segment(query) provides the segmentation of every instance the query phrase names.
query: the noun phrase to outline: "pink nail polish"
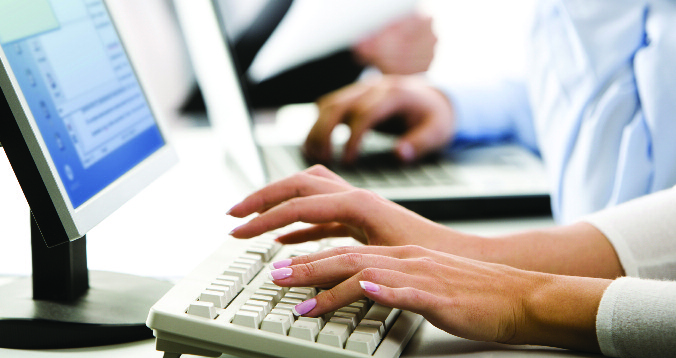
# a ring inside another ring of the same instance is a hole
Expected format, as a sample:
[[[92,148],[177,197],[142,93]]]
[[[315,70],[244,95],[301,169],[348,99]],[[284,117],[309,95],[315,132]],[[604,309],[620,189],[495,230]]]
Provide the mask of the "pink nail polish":
[[[279,269],[290,266],[292,262],[292,259],[285,259],[283,260],[277,261],[270,264],[271,271],[272,270]]]
[[[315,298],[314,298],[307,300],[295,306],[292,310],[295,316],[299,316],[303,315],[307,313],[316,307],[317,302]]]
[[[380,286],[371,282],[367,281],[359,281],[361,288],[368,292],[376,292],[380,291]]]
[[[270,271],[269,274],[269,278],[273,280],[279,280],[284,279],[292,275],[292,271],[293,272],[291,268],[285,267],[287,268],[282,268]]]

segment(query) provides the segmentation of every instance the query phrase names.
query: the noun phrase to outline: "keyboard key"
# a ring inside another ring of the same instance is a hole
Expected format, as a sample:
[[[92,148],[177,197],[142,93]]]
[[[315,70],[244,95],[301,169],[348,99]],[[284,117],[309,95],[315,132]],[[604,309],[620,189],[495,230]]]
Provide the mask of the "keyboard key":
[[[371,327],[377,329],[379,332],[381,337],[382,337],[386,334],[385,326],[382,322],[373,320],[365,319],[363,319],[359,324],[358,326]]]
[[[354,332],[349,337],[346,344],[345,349],[365,354],[372,355],[376,348],[379,342],[377,342],[374,335],[361,333],[359,332]]]
[[[243,283],[247,283],[249,282],[251,278],[247,270],[245,269],[234,267],[229,267],[223,271],[223,275],[225,275],[234,276],[240,279]]]
[[[287,335],[289,330],[291,326],[291,320],[286,316],[274,314],[268,314],[262,322],[261,325],[261,330],[279,334],[283,335]]]
[[[260,255],[250,254],[243,254],[239,256],[239,259],[245,260],[249,260],[256,263],[255,264],[259,270],[263,267],[263,263],[262,259]]]
[[[317,342],[320,343],[340,348],[343,348],[348,337],[349,337],[348,326],[345,324],[330,322],[328,322],[320,332],[317,338]]]
[[[260,320],[258,314],[255,312],[243,310],[239,310],[235,315],[232,322],[233,324],[256,329],[260,326]]]
[[[211,285],[207,287],[206,286],[206,291],[216,292],[220,292],[223,293],[226,298],[227,304],[226,302],[226,306],[230,303],[235,296],[235,295],[234,291],[230,289],[230,287],[225,286]]]
[[[294,322],[289,331],[289,336],[299,338],[308,341],[316,341],[318,334],[320,330],[316,323],[308,321],[299,320]]]
[[[248,299],[253,300],[261,301],[269,303],[270,310],[275,304],[274,299],[272,296],[266,295],[262,295],[254,294]]]
[[[233,285],[232,289],[236,292],[237,292],[241,291],[243,283],[242,279],[241,278],[237,276],[227,275],[220,275],[216,277],[216,280],[211,284],[220,285],[224,285],[229,286]]]
[[[188,314],[192,315],[206,318],[210,319],[214,319],[217,315],[216,308],[212,302],[206,302],[198,301],[191,303],[187,311]]]
[[[255,266],[250,264],[233,262],[230,266],[232,268],[240,268],[246,270],[248,276],[248,280],[251,280],[257,273]]]
[[[272,307],[272,306],[269,302],[254,300],[247,300],[245,304],[248,305],[254,306],[258,306],[264,308],[265,315],[266,315],[271,311]]]
[[[285,303],[281,303],[281,302],[277,304],[274,308],[286,310],[288,310],[293,313],[293,307],[294,309],[295,305]]]
[[[358,302],[354,302],[347,306],[348,307],[353,307],[359,309],[360,313],[359,315],[360,319],[364,317],[367,312],[368,312],[369,306],[366,302],[360,301],[356,301]]]
[[[270,314],[276,314],[286,316],[288,316],[291,322],[293,323],[295,320],[294,316],[292,311],[290,310],[279,308],[273,308],[270,312]]]
[[[240,307],[240,310],[248,311],[257,313],[258,318],[258,322],[262,321],[266,315],[266,313],[264,308],[260,306],[256,306],[248,305],[245,304]]]
[[[280,301],[280,303],[284,303],[294,305],[294,306],[303,302],[302,300],[288,297],[284,296]]]
[[[282,290],[282,291],[285,295],[289,290],[289,287],[287,287],[277,286],[272,280],[268,279],[267,279],[261,287],[264,288],[272,289],[272,287],[276,287]]]
[[[270,260],[271,255],[270,250],[267,249],[263,247],[253,246],[247,249],[246,253],[249,254],[259,255],[261,257],[262,261],[266,262]]]
[[[346,317],[341,315],[340,312],[336,312],[330,319],[329,322],[339,323],[347,325],[349,329],[349,334],[353,331],[356,326],[357,322],[356,323],[356,318],[354,315],[351,317]]]
[[[317,252],[321,250],[322,246],[319,242],[307,242],[298,245],[295,247],[293,256],[300,256],[309,254]]]
[[[383,323],[386,331],[390,328],[392,324],[400,312],[400,309],[395,309],[381,305],[376,303],[370,308],[368,312],[364,317],[364,319],[367,319],[379,321]]]
[[[378,341],[379,342],[383,337],[378,327],[371,326],[367,325],[364,325],[360,323],[355,329],[352,333],[358,332],[366,334],[371,334],[375,336],[377,342]]]
[[[257,295],[261,295],[268,296],[272,297],[274,304],[278,303],[281,298],[283,297],[283,293],[279,290],[261,289],[259,289],[255,291],[256,296]]]
[[[293,287],[289,289],[289,293],[293,293],[302,295],[304,296],[303,300],[306,300],[312,298],[316,295],[316,289],[312,288],[294,287]]]
[[[200,294],[199,301],[202,302],[209,302],[213,303],[215,308],[224,308],[229,302],[228,298],[224,292],[210,291],[205,291]]]
[[[358,321],[362,319],[362,314],[360,309],[356,307],[355,307],[345,306],[347,307],[343,307],[337,310],[337,312],[340,312],[351,313],[355,315],[357,320]]]
[[[309,317],[301,316],[297,318],[299,319],[297,320],[311,322],[317,325],[318,329],[321,330],[324,326],[324,320],[320,317]]]
[[[306,294],[296,293],[295,293],[290,290],[289,292],[284,295],[284,298],[299,299],[297,300],[304,301],[308,299],[308,297]]]

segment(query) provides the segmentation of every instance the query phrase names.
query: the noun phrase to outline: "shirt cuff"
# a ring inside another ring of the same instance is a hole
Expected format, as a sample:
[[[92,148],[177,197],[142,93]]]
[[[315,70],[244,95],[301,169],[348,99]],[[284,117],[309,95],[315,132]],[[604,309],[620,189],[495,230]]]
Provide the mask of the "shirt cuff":
[[[624,277],[616,280],[606,289],[600,303],[596,319],[596,331],[600,349],[604,355],[614,357],[659,357],[676,356],[676,282],[670,281],[661,281]]]
[[[491,142],[512,141],[518,142],[537,152],[536,136],[526,87],[522,82],[505,80],[491,83],[469,86],[445,86],[431,81],[432,85],[447,96],[454,109],[455,133],[455,141],[482,142]]]

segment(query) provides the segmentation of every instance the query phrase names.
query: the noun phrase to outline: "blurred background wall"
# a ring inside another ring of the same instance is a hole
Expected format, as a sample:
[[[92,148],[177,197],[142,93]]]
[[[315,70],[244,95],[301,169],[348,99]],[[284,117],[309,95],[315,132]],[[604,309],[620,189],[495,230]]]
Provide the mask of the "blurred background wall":
[[[491,0],[419,0],[419,10],[433,17],[433,25],[438,38],[435,57],[429,71],[431,77],[449,84],[461,84],[482,82],[505,77],[512,78],[522,76],[526,68],[525,64],[528,36],[536,0],[515,0],[511,1]],[[140,75],[148,84],[150,91],[159,102],[165,116],[174,116],[190,92],[195,80],[176,18],[171,0],[106,0],[135,62]]]
[[[431,76],[453,83],[468,83],[506,77],[512,78],[522,76],[527,68],[525,64],[528,38],[532,22],[536,0],[515,0],[511,1],[491,0],[420,0],[419,6],[422,11],[433,17],[433,23],[438,39],[435,57],[429,71]]]

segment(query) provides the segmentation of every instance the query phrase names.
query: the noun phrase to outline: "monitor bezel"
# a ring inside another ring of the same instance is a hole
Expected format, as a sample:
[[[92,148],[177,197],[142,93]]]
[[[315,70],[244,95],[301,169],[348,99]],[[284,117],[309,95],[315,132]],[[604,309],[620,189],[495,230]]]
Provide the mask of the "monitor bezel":
[[[120,43],[128,59],[133,72],[145,97],[158,129],[164,142],[163,146],[76,208],[72,205],[37,123],[2,47],[0,45],[0,87],[13,116],[25,146],[12,143],[19,138],[5,138],[17,130],[8,123],[0,128],[6,134],[2,141],[16,175],[33,214],[42,232],[44,226],[51,225],[57,221],[61,223],[66,236],[56,237],[43,235],[48,247],[80,238],[147,186],[177,162],[178,158],[169,138],[163,116],[144,82],[132,60],[113,18],[108,11],[113,26],[120,39]],[[24,162],[28,157],[32,158],[32,163]],[[39,174],[39,181],[36,177],[35,169]],[[42,207],[51,203],[51,207]]]

